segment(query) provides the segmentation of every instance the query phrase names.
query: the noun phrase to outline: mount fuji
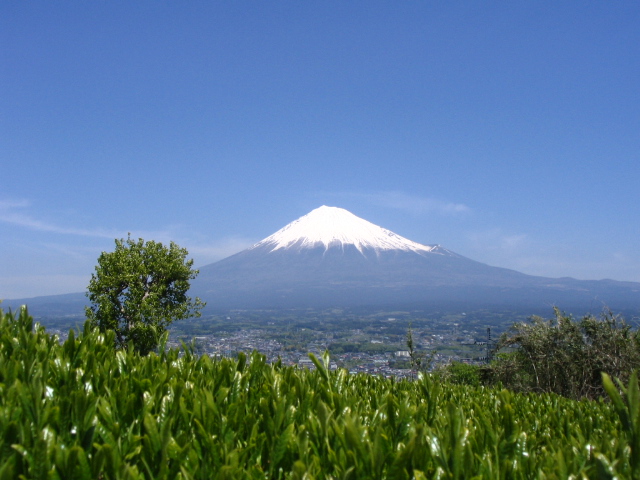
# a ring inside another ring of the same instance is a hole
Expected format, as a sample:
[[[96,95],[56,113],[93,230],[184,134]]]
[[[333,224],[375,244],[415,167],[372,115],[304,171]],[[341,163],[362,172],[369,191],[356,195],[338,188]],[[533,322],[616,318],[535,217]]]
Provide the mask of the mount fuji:
[[[604,305],[617,309],[637,309],[640,305],[640,283],[608,280],[584,281],[567,278],[557,279],[527,275],[513,270],[491,266],[466,258],[438,245],[422,245],[362,219],[341,208],[323,206],[296,220],[242,252],[201,268],[199,276],[194,280],[190,294],[203,298],[211,310],[350,307],[421,308],[445,307],[470,308],[513,307],[546,308],[555,305],[565,308],[600,309]]]
[[[259,310],[325,308],[355,308],[399,310],[524,310],[530,313],[547,314],[551,306],[556,305],[567,311],[589,312],[607,307],[616,312],[627,312],[636,315],[640,312],[640,283],[609,280],[578,280],[570,278],[550,278],[527,275],[516,271],[487,265],[462,256],[438,245],[422,245],[364,220],[341,208],[322,206],[293,222],[249,248],[215,263],[200,267],[200,273],[192,283],[189,295],[207,301],[206,311],[212,313],[233,310]],[[54,318],[70,316],[81,317],[87,302],[84,292],[4,301],[2,307],[15,309],[26,303],[33,315]]]

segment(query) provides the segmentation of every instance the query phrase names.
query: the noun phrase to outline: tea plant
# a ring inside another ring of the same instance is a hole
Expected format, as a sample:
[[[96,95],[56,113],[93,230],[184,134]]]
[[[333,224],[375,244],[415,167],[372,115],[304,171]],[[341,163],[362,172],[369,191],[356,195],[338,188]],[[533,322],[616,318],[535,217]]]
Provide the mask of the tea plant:
[[[70,335],[62,346],[23,310],[0,314],[0,478],[77,479],[374,479],[469,479],[640,478],[638,405],[640,396],[635,376],[621,394],[611,382],[604,384],[614,401],[573,401],[553,394],[525,395],[494,389],[443,384],[423,374],[414,382],[328,370],[328,356],[313,359],[315,371],[267,363],[261,354],[216,360],[195,354],[186,348],[141,356],[132,349],[115,350],[113,333],[101,333],[87,325],[82,333]]]

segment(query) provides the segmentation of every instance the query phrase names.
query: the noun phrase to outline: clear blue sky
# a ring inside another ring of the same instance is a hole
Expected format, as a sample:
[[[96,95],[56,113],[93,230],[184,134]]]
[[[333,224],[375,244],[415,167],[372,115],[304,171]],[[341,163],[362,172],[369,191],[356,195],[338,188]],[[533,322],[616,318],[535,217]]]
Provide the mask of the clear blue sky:
[[[199,267],[243,249],[320,205],[338,206],[417,242],[440,245],[476,260],[537,275],[640,281],[640,4],[636,1],[588,2],[384,2],[367,0],[346,2],[180,1],[4,1],[0,6],[0,299],[84,291],[101,251],[112,251],[114,238],[131,236],[176,243],[187,248]]]

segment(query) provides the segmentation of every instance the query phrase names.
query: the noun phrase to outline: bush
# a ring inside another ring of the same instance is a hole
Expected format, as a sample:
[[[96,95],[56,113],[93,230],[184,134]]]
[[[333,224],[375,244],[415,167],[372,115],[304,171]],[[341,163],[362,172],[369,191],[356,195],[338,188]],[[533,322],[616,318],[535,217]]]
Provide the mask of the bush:
[[[435,370],[434,374],[444,381],[457,385],[480,386],[481,382],[481,367],[460,362],[454,362],[439,367]]]
[[[498,355],[489,370],[492,381],[501,383],[512,390],[555,393],[571,398],[597,398],[605,395],[601,379],[604,372],[627,383],[633,370],[640,368],[640,336],[621,318],[606,310],[599,318],[589,315],[578,321],[555,308],[555,317],[547,320],[534,316],[530,322],[515,323],[499,340],[497,348],[513,348],[514,352]]]

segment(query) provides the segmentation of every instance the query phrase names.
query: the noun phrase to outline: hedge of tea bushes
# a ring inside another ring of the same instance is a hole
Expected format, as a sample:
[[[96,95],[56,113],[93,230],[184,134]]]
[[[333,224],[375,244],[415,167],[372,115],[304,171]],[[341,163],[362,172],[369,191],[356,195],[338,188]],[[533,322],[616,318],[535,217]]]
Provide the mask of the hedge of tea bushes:
[[[315,359],[316,371],[267,364],[261,354],[216,360],[196,356],[186,348],[142,356],[130,351],[114,349],[114,337],[89,329],[71,335],[62,345],[23,310],[0,315],[0,478],[67,479],[303,479],[421,479],[640,478],[638,394],[634,376],[626,394],[607,378],[612,401],[573,401],[554,395],[523,395],[497,390],[441,384],[425,376],[413,382],[327,370],[328,358]]]

